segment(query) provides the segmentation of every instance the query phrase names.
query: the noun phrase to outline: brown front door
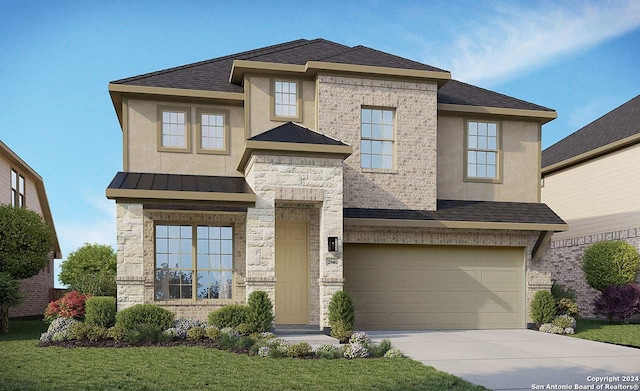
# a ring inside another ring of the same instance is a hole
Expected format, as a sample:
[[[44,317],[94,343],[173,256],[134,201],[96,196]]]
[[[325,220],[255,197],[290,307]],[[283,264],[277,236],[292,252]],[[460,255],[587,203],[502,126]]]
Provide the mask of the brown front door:
[[[276,221],[276,228],[276,308],[275,320],[276,324],[307,324],[309,311],[308,298],[308,222],[288,221]]]

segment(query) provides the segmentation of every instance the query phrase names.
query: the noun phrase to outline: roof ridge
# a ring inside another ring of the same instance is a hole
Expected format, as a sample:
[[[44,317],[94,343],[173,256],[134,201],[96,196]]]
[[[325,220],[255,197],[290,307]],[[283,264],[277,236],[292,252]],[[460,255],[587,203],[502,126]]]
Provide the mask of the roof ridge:
[[[350,47],[346,46],[347,50],[346,50],[342,52],[325,57],[323,57],[320,61],[332,58],[333,57],[339,56],[344,54],[358,50],[362,46],[360,45],[354,47]]]
[[[437,69],[443,72],[447,72],[450,73],[450,72],[441,68],[428,64],[414,60],[387,52],[382,51],[377,49],[362,45],[358,45],[352,48],[355,49],[366,49],[374,51],[381,54],[393,57],[399,59],[407,61]]]
[[[294,45],[298,43],[303,44],[310,42],[304,38],[283,43],[272,45],[260,48],[214,58],[200,61],[179,66],[146,73],[126,78],[111,81],[110,83],[124,83],[138,80],[153,76],[164,74],[194,67],[223,60],[249,55],[256,56],[258,52],[264,52],[276,48],[287,46],[288,50],[290,46],[297,47],[303,45]],[[281,50],[276,50],[270,53],[276,52]],[[263,55],[267,53],[259,53]]]
[[[499,95],[506,98],[515,100],[524,103],[536,106],[547,111],[551,111],[555,112],[556,110],[543,106],[511,96],[495,91],[474,85],[466,83],[456,79],[452,79],[443,85],[443,86],[451,82],[454,82],[466,85],[475,88],[491,93]]]
[[[305,41],[300,43],[299,45],[293,45],[290,47],[285,47],[266,53],[264,53],[256,54],[248,58],[251,58],[266,54],[271,54],[276,53],[295,48],[299,48],[299,47],[308,45],[312,43],[321,40],[319,39],[310,40],[302,39],[297,41],[300,41]],[[327,42],[329,42],[333,43],[333,42],[324,40]],[[291,41],[292,43],[296,41]]]

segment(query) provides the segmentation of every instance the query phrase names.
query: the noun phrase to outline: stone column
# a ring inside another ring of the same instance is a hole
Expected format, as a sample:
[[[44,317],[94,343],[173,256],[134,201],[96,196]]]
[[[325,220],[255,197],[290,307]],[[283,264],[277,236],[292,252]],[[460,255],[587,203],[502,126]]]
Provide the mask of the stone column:
[[[117,274],[116,278],[117,288],[117,308],[120,310],[144,302],[143,246],[143,208],[142,204],[123,203],[117,203]]]

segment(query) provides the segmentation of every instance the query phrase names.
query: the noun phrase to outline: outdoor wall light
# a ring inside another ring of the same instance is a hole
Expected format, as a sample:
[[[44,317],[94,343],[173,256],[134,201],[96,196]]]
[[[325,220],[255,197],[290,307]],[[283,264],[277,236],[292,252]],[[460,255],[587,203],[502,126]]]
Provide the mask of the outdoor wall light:
[[[338,238],[336,237],[328,237],[328,251],[331,252],[335,252],[337,251],[338,243]]]

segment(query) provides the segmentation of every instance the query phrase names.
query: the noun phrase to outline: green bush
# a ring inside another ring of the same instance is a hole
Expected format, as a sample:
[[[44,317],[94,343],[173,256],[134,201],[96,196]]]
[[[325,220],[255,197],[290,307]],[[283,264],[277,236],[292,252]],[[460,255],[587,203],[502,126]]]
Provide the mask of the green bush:
[[[110,339],[112,339],[116,341],[121,341],[124,339],[125,335],[125,329],[120,325],[117,325],[117,324],[112,327],[108,328],[107,331],[106,337]]]
[[[252,326],[254,332],[266,332],[271,329],[274,318],[272,302],[265,291],[254,291],[249,295],[248,302],[249,309],[247,322]]]
[[[392,347],[391,343],[388,339],[384,339],[378,344],[373,343],[366,345],[369,352],[370,357],[376,358],[384,356]]]
[[[163,329],[156,324],[148,323],[138,323],[132,328],[126,329],[124,337],[126,341],[135,343],[142,342],[161,342],[166,340],[167,338],[163,333]]]
[[[162,331],[172,327],[174,315],[171,311],[153,304],[138,304],[120,311],[116,316],[116,325],[120,325],[126,330],[136,330],[140,324],[155,325]]]
[[[339,339],[341,343],[345,343],[352,334],[354,322],[354,307],[351,299],[349,295],[346,291],[339,291],[334,293],[329,304],[329,324],[332,330],[331,333],[332,336]]]
[[[235,328],[241,336],[247,336],[252,333],[254,332],[254,326],[248,323],[241,323]]]
[[[207,338],[207,333],[205,328],[201,327],[194,327],[187,330],[187,339],[192,340],[199,340]]]
[[[83,340],[87,339],[87,336],[89,331],[90,325],[84,322],[79,322],[70,326],[68,330],[70,339],[79,340]]]
[[[83,246],[70,253],[67,258],[62,262],[59,277],[60,281],[72,289],[88,295],[103,296],[115,296],[116,292],[116,253],[112,247],[107,245],[85,243]]]
[[[556,315],[568,315],[574,317],[579,317],[579,311],[577,303],[573,300],[569,298],[562,298],[556,301]]]
[[[91,297],[85,301],[85,323],[105,327],[110,327],[115,324],[116,312],[116,301],[115,297],[101,296],[94,297]]]
[[[218,341],[218,340],[220,336],[220,330],[217,328],[213,327],[210,327],[206,328],[206,337],[213,341]]]
[[[635,281],[637,272],[640,265],[640,256],[635,248],[625,241],[602,241],[594,244],[585,250],[583,258],[583,270],[585,273],[587,281],[591,287],[600,291],[610,286],[620,286]]]
[[[306,342],[300,342],[300,343],[288,346],[287,349],[287,356],[290,357],[305,357],[311,355],[312,351],[312,347]]]
[[[558,301],[564,298],[567,298],[576,301],[576,292],[574,288],[564,286],[563,284],[554,281],[551,288],[551,292],[557,302]]]
[[[555,300],[550,291],[543,290],[536,292],[532,300],[530,310],[532,319],[538,326],[545,323],[550,323],[556,315],[556,305]]]
[[[240,336],[235,342],[234,346],[235,350],[240,351],[248,350],[249,349],[256,343],[256,339],[246,336]]]
[[[208,316],[209,323],[221,329],[227,327],[236,327],[242,323],[247,323],[248,317],[249,307],[242,305],[227,305],[217,310],[212,312]]]

